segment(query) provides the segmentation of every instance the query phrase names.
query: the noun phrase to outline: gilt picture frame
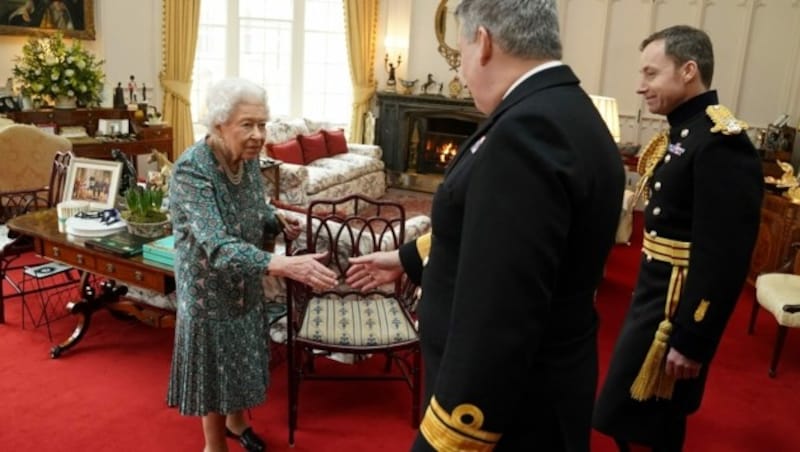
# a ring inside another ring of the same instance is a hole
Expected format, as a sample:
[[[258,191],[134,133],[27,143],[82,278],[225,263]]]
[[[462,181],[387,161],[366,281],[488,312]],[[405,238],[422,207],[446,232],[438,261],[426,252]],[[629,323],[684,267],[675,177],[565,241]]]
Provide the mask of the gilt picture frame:
[[[95,40],[94,5],[94,0],[0,0],[0,34],[7,35],[49,36],[58,32],[62,33],[64,37],[91,40]]]
[[[64,193],[62,201],[78,200],[83,201],[88,201],[93,208],[109,209],[114,207],[122,170],[122,163],[114,160],[104,160],[84,158],[72,158],[67,174]]]

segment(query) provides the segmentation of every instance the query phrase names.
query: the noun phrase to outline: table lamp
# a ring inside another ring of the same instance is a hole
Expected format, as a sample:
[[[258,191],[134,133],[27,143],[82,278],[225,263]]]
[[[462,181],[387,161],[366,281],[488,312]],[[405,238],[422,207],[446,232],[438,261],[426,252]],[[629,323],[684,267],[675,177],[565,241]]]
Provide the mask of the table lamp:
[[[589,95],[604,120],[615,142],[619,143],[621,138],[617,102],[615,98],[595,95]]]

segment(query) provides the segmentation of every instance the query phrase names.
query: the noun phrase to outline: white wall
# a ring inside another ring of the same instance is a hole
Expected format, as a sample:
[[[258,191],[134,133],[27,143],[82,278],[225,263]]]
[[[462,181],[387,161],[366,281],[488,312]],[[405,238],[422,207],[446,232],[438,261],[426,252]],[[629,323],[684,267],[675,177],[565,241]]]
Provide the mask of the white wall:
[[[130,75],[134,75],[140,87],[144,82],[147,86],[156,87],[153,104],[161,108],[162,94],[159,89],[158,76],[162,66],[161,31],[162,0],[142,0],[130,1],[108,0],[94,0],[96,37],[95,41],[84,41],[85,47],[101,58],[105,60],[104,69],[106,76],[103,105],[111,107],[113,98],[113,88],[121,81],[125,87]],[[0,39],[0,81],[4,81],[12,75],[13,59],[21,53],[21,48],[30,37],[2,35]]]

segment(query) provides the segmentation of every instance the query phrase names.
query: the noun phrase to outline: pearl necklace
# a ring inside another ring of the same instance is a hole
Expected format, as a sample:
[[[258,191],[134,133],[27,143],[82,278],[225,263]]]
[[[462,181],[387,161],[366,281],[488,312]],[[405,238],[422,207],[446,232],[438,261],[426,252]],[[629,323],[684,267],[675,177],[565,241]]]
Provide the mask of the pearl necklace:
[[[236,171],[234,171],[228,166],[227,160],[217,148],[210,142],[209,145],[220,163],[229,181],[234,185],[238,185],[242,182],[244,174],[244,170],[243,161],[240,160]]]

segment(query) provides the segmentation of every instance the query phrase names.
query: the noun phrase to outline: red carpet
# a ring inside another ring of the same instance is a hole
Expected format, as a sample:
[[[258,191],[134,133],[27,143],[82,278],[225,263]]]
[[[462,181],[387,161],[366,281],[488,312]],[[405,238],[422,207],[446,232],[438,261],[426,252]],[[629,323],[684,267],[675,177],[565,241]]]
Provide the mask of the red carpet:
[[[21,330],[19,297],[6,302],[6,325],[0,325],[0,451],[148,451],[201,451],[203,446],[199,419],[182,417],[164,404],[171,352],[173,332],[111,317],[106,311],[98,313],[86,338],[79,346],[55,360],[50,359],[46,328]],[[746,289],[729,325],[712,369],[707,394],[700,412],[690,418],[686,451],[796,451],[800,440],[797,403],[800,385],[800,333],[790,332],[776,379],[766,376],[775,334],[775,323],[770,314],[761,311],[755,336],[746,334],[753,289]],[[302,386],[296,448],[290,449],[286,442],[286,366],[276,368],[266,404],[252,411],[254,428],[264,434],[271,451],[405,451],[416,433],[409,424],[410,401],[407,389],[400,383],[375,383],[353,382],[335,383],[307,382]],[[634,234],[634,246],[616,245],[607,264],[606,278],[598,293],[598,309],[601,315],[600,346],[602,376],[628,303],[637,268],[641,235]],[[610,440],[596,433],[593,438],[593,450],[602,452],[616,450]],[[62,319],[53,324],[54,337],[61,338],[71,330],[72,319]],[[242,450],[235,442],[229,441],[230,451]],[[358,365],[372,366],[382,364],[368,361]],[[349,367],[335,363],[326,363],[330,366]]]

